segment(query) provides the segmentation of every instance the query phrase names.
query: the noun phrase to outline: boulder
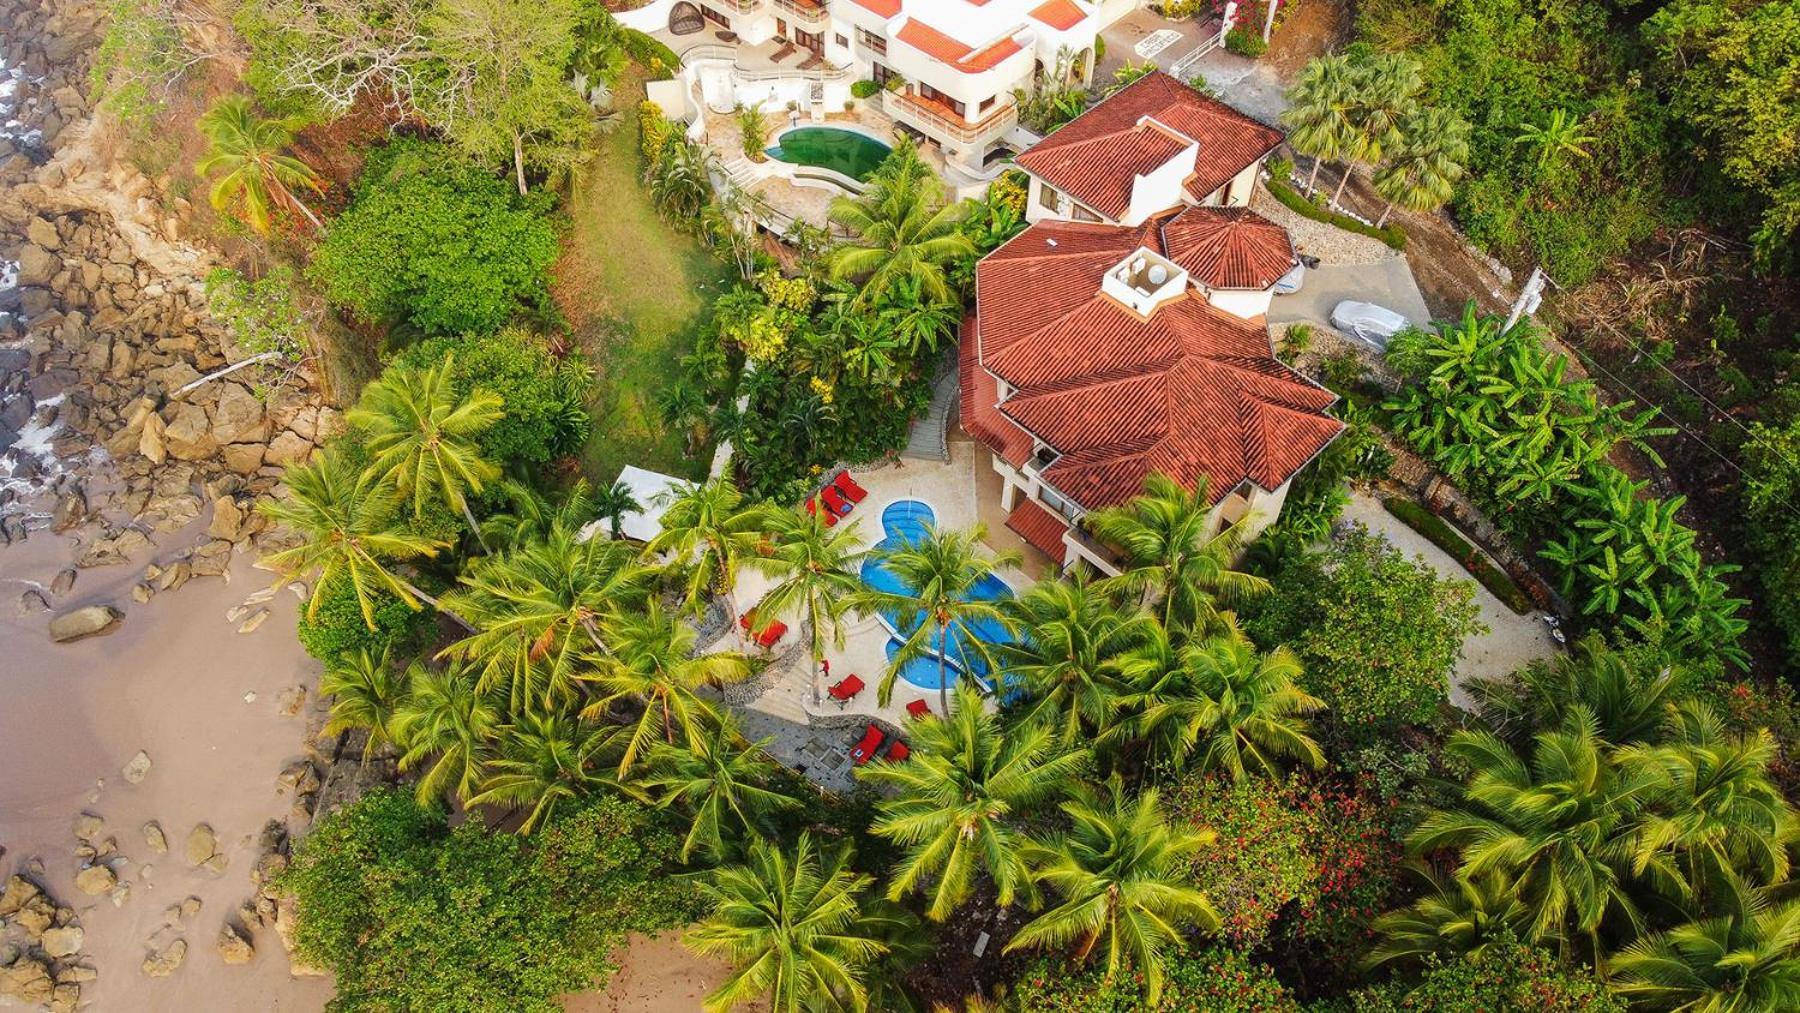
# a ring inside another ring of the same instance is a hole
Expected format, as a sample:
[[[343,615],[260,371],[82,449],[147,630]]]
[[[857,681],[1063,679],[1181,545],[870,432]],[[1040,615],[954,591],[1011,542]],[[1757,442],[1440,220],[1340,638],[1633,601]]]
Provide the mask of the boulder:
[[[113,536],[100,539],[85,547],[76,558],[77,567],[89,567],[113,565],[130,561],[131,557],[152,548],[152,543],[144,533],[135,529],[126,529]]]
[[[166,977],[179,969],[185,959],[187,951],[187,945],[184,939],[176,939],[165,947],[148,955],[142,963],[143,974],[156,978]]]
[[[151,584],[140,582],[133,585],[130,592],[133,601],[140,604],[146,604],[151,600],[154,594],[154,588]]]
[[[68,594],[72,589],[77,578],[77,571],[73,568],[66,568],[58,572],[51,582],[50,589],[52,594],[60,597]]]
[[[44,218],[34,216],[26,222],[25,234],[31,243],[48,251],[59,250],[63,242],[54,225]]]
[[[201,867],[216,875],[223,875],[229,864],[229,858],[224,853],[217,853],[203,863]]]
[[[146,778],[152,767],[152,761],[144,750],[139,750],[122,769],[121,773],[125,780],[132,784],[139,784]]]
[[[209,825],[202,823],[196,825],[190,832],[185,842],[184,853],[189,865],[200,866],[216,855],[217,843],[215,833]]]
[[[54,617],[49,624],[49,635],[54,642],[67,643],[108,632],[116,626],[123,617],[123,613],[110,605],[97,605],[77,609]]]
[[[195,550],[189,564],[192,574],[196,576],[218,576],[224,574],[230,564],[232,543],[224,540],[214,540],[206,543]]]
[[[78,840],[89,843],[94,842],[104,830],[104,818],[90,813],[82,812],[75,818],[72,829],[73,834]]]
[[[13,923],[30,939],[34,941],[54,925],[57,915],[57,909],[47,896],[41,895],[34,898],[12,916]]]
[[[84,944],[84,932],[79,926],[68,926],[48,929],[43,933],[39,944],[46,954],[54,958],[61,958],[71,956],[79,952]]]
[[[278,784],[282,789],[291,790],[298,795],[315,794],[319,789],[321,784],[317,771],[311,762],[303,760],[286,767],[278,776]]]
[[[175,402],[164,410],[165,424],[161,437],[168,454],[182,460],[201,460],[212,456],[218,450],[218,443],[212,434],[210,421],[205,410],[197,405],[185,402]]]
[[[231,541],[239,540],[244,534],[244,523],[248,514],[233,497],[223,496],[214,501],[212,517],[205,532],[209,537]]]
[[[258,443],[227,444],[221,452],[226,468],[238,475],[252,475],[263,465],[265,456],[265,445]]]
[[[155,854],[164,854],[169,850],[166,836],[158,821],[153,820],[147,822],[142,826],[141,831],[146,844]]]
[[[95,897],[108,894],[117,883],[117,877],[110,868],[104,865],[90,865],[80,869],[75,878],[75,886],[84,894]]]
[[[3,890],[0,890],[0,917],[9,916],[20,910],[30,901],[42,893],[35,884],[19,875],[13,875],[7,881]]]
[[[62,269],[61,259],[41,246],[34,243],[27,243],[20,251],[18,258],[19,266],[16,281],[20,287],[47,287]]]
[[[228,922],[222,927],[218,940],[218,948],[225,963],[229,965],[240,965],[249,963],[254,956],[254,948],[248,939]]]
[[[182,586],[191,576],[190,564],[185,561],[178,561],[161,573],[157,581],[157,586],[160,591],[173,591]]]
[[[46,964],[27,957],[20,957],[0,972],[0,996],[7,996],[27,1004],[48,1004],[54,993],[54,981]]]
[[[304,462],[311,452],[312,444],[291,430],[285,430],[275,436],[268,446],[264,458],[264,463],[272,465],[285,465]]]
[[[263,404],[249,389],[238,383],[222,382],[217,403],[212,410],[212,436],[219,444],[240,443],[260,443],[268,437]]]

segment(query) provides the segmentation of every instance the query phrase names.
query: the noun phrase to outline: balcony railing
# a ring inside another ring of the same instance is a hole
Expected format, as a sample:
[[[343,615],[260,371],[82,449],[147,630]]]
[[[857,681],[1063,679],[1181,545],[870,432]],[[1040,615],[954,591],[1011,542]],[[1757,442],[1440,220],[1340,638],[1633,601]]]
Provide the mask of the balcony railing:
[[[821,28],[829,24],[830,17],[828,9],[817,0],[775,0],[775,5],[790,16],[800,27]]]
[[[927,127],[960,141],[971,142],[989,139],[1009,129],[1017,120],[1017,106],[1010,102],[977,122],[969,123],[949,108],[918,96],[897,92],[890,92],[885,95],[884,103],[887,113],[894,118],[916,123],[923,122]]]
[[[706,1],[740,14],[749,14],[756,13],[764,8],[766,0],[708,0]]]

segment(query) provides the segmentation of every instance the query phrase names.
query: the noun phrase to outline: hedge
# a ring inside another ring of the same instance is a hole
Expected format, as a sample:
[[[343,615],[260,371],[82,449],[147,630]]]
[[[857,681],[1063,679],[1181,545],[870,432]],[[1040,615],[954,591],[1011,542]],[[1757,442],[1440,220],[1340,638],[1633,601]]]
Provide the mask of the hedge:
[[[1522,615],[1529,613],[1533,607],[1530,600],[1511,578],[1449,523],[1419,504],[1396,496],[1381,500],[1387,511],[1458,561],[1481,585],[1515,612]]]
[[[1379,229],[1348,216],[1321,207],[1297,192],[1280,180],[1273,178],[1265,182],[1269,192],[1284,205],[1308,218],[1376,239],[1396,250],[1404,250],[1407,236],[1396,226],[1390,226]]]
[[[652,36],[638,30],[626,28],[621,33],[622,47],[630,57],[648,70],[655,79],[664,80],[672,78],[680,68],[680,59],[672,49]]]

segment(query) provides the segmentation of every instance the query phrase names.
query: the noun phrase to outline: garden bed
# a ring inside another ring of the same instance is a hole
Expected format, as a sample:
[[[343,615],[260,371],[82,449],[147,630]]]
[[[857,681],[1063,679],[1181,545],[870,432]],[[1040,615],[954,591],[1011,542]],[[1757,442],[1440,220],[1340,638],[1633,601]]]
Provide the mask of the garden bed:
[[[1398,497],[1384,497],[1381,502],[1388,512],[1458,561],[1481,585],[1516,613],[1523,615],[1533,610],[1532,602],[1522,589],[1481,550],[1461,534],[1454,526],[1418,503]]]
[[[1336,226],[1351,232],[1377,239],[1395,250],[1404,250],[1406,245],[1406,234],[1396,226],[1378,228],[1346,215],[1335,212],[1320,206],[1294,190],[1282,181],[1268,178],[1265,183],[1269,192],[1286,207],[1308,218]]]

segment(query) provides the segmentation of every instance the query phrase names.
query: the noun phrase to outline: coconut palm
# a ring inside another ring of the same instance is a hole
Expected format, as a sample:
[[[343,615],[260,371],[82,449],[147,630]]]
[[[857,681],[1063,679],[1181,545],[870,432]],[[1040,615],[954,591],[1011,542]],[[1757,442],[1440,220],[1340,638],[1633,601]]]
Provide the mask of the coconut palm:
[[[1635,925],[1638,911],[1628,891],[1633,839],[1649,785],[1642,773],[1614,764],[1598,734],[1590,711],[1574,705],[1560,728],[1537,734],[1529,763],[1488,731],[1463,731],[1453,736],[1446,750],[1471,770],[1462,807],[1428,812],[1407,843],[1418,855],[1452,847],[1459,852],[1464,877],[1505,876],[1535,913],[1526,942],[1557,938],[1566,926],[1595,941],[1602,920],[1614,911]]]
[[[200,176],[219,176],[210,192],[210,203],[218,211],[232,210],[258,234],[268,234],[273,210],[289,206],[301,212],[316,230],[323,231],[323,224],[297,195],[296,190],[324,191],[319,175],[305,163],[283,152],[292,142],[295,130],[291,121],[256,117],[249,99],[242,96],[228,96],[217,101],[196,123],[208,142],[208,150],[195,169]]]
[[[1396,205],[1415,212],[1435,211],[1450,200],[1456,183],[1463,175],[1470,155],[1468,122],[1449,109],[1426,108],[1413,111],[1402,122],[1402,142],[1373,177],[1375,189],[1389,203],[1375,224],[1377,228],[1383,227]]]
[[[1067,750],[1057,745],[1050,729],[1025,727],[1003,732],[996,716],[984,710],[978,690],[959,686],[956,707],[946,716],[932,715],[913,723],[911,756],[903,762],[877,761],[858,770],[859,778],[895,792],[895,797],[883,802],[871,830],[908,850],[890,880],[889,900],[920,889],[929,893],[928,917],[941,922],[969,895],[977,871],[985,871],[996,887],[1000,905],[1010,905],[1021,891],[1029,895],[1032,889],[1020,821],[1035,806],[1063,794],[1089,758],[1086,750]]]
[[[1413,872],[1425,881],[1428,892],[1404,908],[1377,917],[1371,927],[1382,940],[1362,959],[1365,970],[1396,962],[1421,962],[1430,958],[1477,957],[1496,941],[1507,942],[1529,933],[1536,912],[1500,874],[1457,877],[1441,875],[1422,865],[1413,865]]]
[[[481,537],[485,543],[515,548],[546,538],[554,526],[559,524],[572,531],[577,530],[594,515],[591,488],[585,478],[578,478],[568,490],[552,502],[527,484],[510,479],[502,479],[497,487],[512,508],[491,514],[481,520]]]
[[[1005,607],[1017,625],[1031,635],[999,649],[1009,685],[1017,687],[1025,701],[1017,705],[1022,721],[1052,728],[1062,746],[1073,746],[1108,732],[1119,718],[1127,688],[1120,678],[1119,662],[1155,637],[1155,619],[1139,608],[1122,608],[1082,572],[1070,581],[1042,581]]]
[[[470,635],[445,647],[441,656],[462,659],[477,667],[483,691],[505,684],[512,711],[553,710],[580,697],[578,679],[587,651],[607,649],[603,633],[606,622],[644,600],[650,572],[640,565],[635,551],[621,543],[600,539],[580,541],[576,532],[558,521],[544,539],[473,561],[460,579],[461,586],[445,598],[474,624]]]
[[[661,517],[662,531],[645,546],[645,557],[667,557],[669,570],[683,575],[685,605],[696,614],[703,612],[708,594],[723,594],[730,612],[736,614],[734,592],[739,565],[762,545],[769,511],[759,506],[745,506],[742,492],[731,482],[721,477],[696,484],[682,484]]]
[[[1790,873],[1789,848],[1796,838],[1793,810],[1768,774],[1779,748],[1766,728],[1744,736],[1726,736],[1717,715],[1701,701],[1690,700],[1670,709],[1661,743],[1626,746],[1617,753],[1617,762],[1642,773],[1651,783],[1652,811],[1642,820],[1635,841],[1634,872],[1670,880],[1674,896],[1704,906],[1719,887],[1739,877],[1749,877],[1762,884],[1784,884]]]
[[[408,679],[392,665],[386,647],[376,655],[365,648],[353,654],[342,655],[326,666],[319,685],[320,694],[331,698],[330,716],[324,730],[329,736],[360,728],[368,733],[361,758],[366,762],[378,749],[396,743],[396,716],[406,700]]]
[[[775,1013],[798,1013],[802,1010],[863,1010],[869,1006],[869,979],[890,947],[884,939],[892,933],[900,917],[887,909],[867,907],[864,899],[873,879],[849,869],[850,847],[822,848],[804,832],[789,853],[780,844],[758,839],[752,842],[746,864],[722,868],[698,882],[703,895],[710,903],[711,914],[683,935],[684,942],[701,954],[723,956],[737,968],[703,1003],[708,1013],[717,1013],[764,998]]]
[[[692,740],[702,728],[719,720],[712,706],[697,695],[698,688],[742,681],[754,671],[748,658],[740,652],[722,651],[695,655],[697,632],[677,615],[666,611],[653,598],[641,613],[619,617],[607,626],[611,653],[590,659],[598,666],[594,672],[582,676],[600,695],[582,711],[583,716],[593,720],[606,716],[615,703],[625,702],[640,709],[623,745],[618,772],[623,777],[653,741],[659,738],[667,743]]]
[[[1357,164],[1379,164],[1404,144],[1403,122],[1416,108],[1417,97],[1423,86],[1422,67],[1415,59],[1405,53],[1383,53],[1353,65],[1347,119],[1341,154],[1347,166],[1330,203],[1340,206],[1343,192]]]
[[[1195,853],[1216,837],[1211,831],[1193,832],[1173,828],[1164,821],[1156,789],[1127,793],[1121,779],[1115,774],[1103,795],[1090,792],[1061,806],[1074,825],[1069,831],[1023,849],[1038,881],[1053,888],[1061,901],[1021,927],[1006,947],[1007,951],[1028,947],[1063,947],[1078,943],[1076,959],[1085,962],[1102,942],[1109,979],[1133,967],[1144,976],[1152,1008],[1160,999],[1164,975],[1164,950],[1183,947],[1186,928],[1216,931],[1221,921],[1206,895],[1186,882],[1185,869]]]
[[[861,588],[860,566],[868,551],[862,547],[858,521],[828,527],[823,514],[796,510],[773,515],[774,544],[767,554],[752,557],[749,564],[777,580],[752,610],[760,616],[771,618],[795,614],[807,625],[813,670],[813,703],[821,704],[823,695],[822,663],[828,633],[834,645],[841,650],[845,642],[842,620],[848,603]]]
[[[1528,123],[1524,125],[1515,139],[1515,144],[1535,150],[1537,168],[1541,172],[1562,161],[1566,157],[1585,158],[1592,157],[1587,147],[1598,138],[1583,132],[1582,122],[1566,110],[1556,108],[1543,125]]]
[[[585,797],[612,780],[596,770],[596,757],[610,742],[617,729],[586,723],[567,713],[537,714],[515,714],[498,733],[497,755],[488,763],[486,775],[479,782],[479,791],[466,799],[466,806],[491,805],[529,809],[519,829],[520,834],[529,834],[551,820],[560,804]]]
[[[1268,581],[1231,568],[1241,542],[1238,526],[1214,535],[1214,512],[1207,480],[1200,478],[1191,493],[1166,474],[1153,473],[1145,479],[1144,492],[1126,505],[1089,514],[1088,523],[1096,535],[1123,550],[1127,568],[1124,573],[1101,583],[1102,589],[1127,591],[1160,605],[1164,627],[1204,632],[1216,618],[1215,601],[1234,607],[1267,592]]]
[[[1195,757],[1200,771],[1223,771],[1236,781],[1250,774],[1279,776],[1287,759],[1296,759],[1318,769],[1325,760],[1304,715],[1323,708],[1323,702],[1305,692],[1296,684],[1302,670],[1298,658],[1284,646],[1262,654],[1226,614],[1226,633],[1181,649],[1177,665],[1163,671],[1126,700],[1140,712],[1134,721],[1133,734],[1149,740],[1159,757],[1180,766]]]
[[[433,804],[452,788],[459,799],[468,799],[487,775],[503,720],[502,711],[492,694],[482,691],[475,676],[458,664],[436,672],[415,661],[409,670],[408,696],[394,718],[394,735],[403,750],[398,766],[403,770],[426,767],[414,788],[421,805]]]
[[[889,615],[903,635],[903,645],[893,656],[877,690],[879,703],[887,706],[898,674],[905,664],[930,652],[936,652],[941,710],[949,709],[949,657],[953,641],[963,655],[963,667],[976,660],[992,671],[997,667],[997,654],[982,624],[1010,625],[1012,619],[996,602],[975,597],[977,585],[997,579],[996,572],[1002,566],[1017,565],[1021,557],[1015,551],[989,555],[977,547],[985,537],[985,527],[979,523],[964,531],[945,531],[929,525],[918,542],[874,553],[884,570],[899,583],[900,591],[886,591],[867,586],[850,600],[849,606],[863,612],[878,611]]]
[[[620,480],[593,495],[593,508],[597,516],[608,520],[611,537],[615,540],[623,539],[622,522],[624,515],[641,511],[644,507],[635,497],[630,487]]]
[[[654,396],[660,419],[666,425],[683,433],[685,451],[691,456],[697,456],[710,431],[713,419],[712,407],[702,385],[685,376],[660,388]]]
[[[1348,113],[1354,82],[1351,62],[1345,55],[1316,57],[1304,67],[1287,93],[1289,108],[1281,115],[1289,131],[1288,140],[1294,150],[1312,159],[1305,191],[1309,195],[1314,191],[1321,164],[1338,159],[1345,149],[1349,126]]]
[[[1696,920],[1638,940],[1607,962],[1613,992],[1632,1001],[1634,1009],[1693,1011],[1697,1013],[1730,1013],[1800,1009],[1800,899],[1777,900],[1758,890],[1723,915]]]
[[[385,590],[416,610],[422,601],[437,607],[439,602],[390,569],[386,562],[434,556],[446,543],[404,529],[393,523],[399,498],[392,485],[353,465],[340,450],[328,447],[306,463],[287,466],[283,478],[289,492],[282,498],[262,501],[258,508],[273,522],[286,526],[302,539],[298,545],[264,556],[261,564],[277,572],[280,584],[317,573],[317,581],[307,606],[307,618],[314,618],[327,589],[340,580],[350,581],[368,629],[376,629],[374,593]]]
[[[839,244],[830,254],[829,271],[834,279],[859,282],[856,304],[868,307],[901,282],[916,283],[927,298],[944,302],[952,299],[944,264],[974,254],[973,242],[958,228],[963,212],[962,205],[945,201],[941,184],[910,141],[902,140],[870,179],[867,189],[860,197],[839,197],[832,202],[829,218],[850,231],[853,237]]]
[[[1693,689],[1697,675],[1685,665],[1669,662],[1647,648],[1617,649],[1596,633],[1577,640],[1570,651],[1546,662],[1535,662],[1504,678],[1471,681],[1468,688],[1485,723],[1515,746],[1523,746],[1535,732],[1558,726],[1572,706],[1581,705],[1593,714],[1601,738],[1619,746],[1649,740],[1658,732],[1669,708]]]
[[[392,482],[401,493],[411,499],[414,518],[421,517],[433,494],[461,514],[480,541],[480,527],[468,506],[467,493],[480,493],[485,484],[499,477],[499,468],[483,456],[475,440],[503,416],[501,398],[478,388],[465,397],[457,397],[452,379],[453,359],[449,356],[430,368],[391,368],[365,389],[356,406],[346,414],[346,421],[357,431],[370,458],[369,471]]]
[[[653,773],[639,783],[662,792],[661,807],[679,806],[691,815],[690,828],[682,844],[681,859],[687,863],[696,851],[718,860],[731,851],[728,839],[749,840],[771,833],[770,816],[800,808],[800,801],[768,786],[779,767],[765,751],[772,738],[746,744],[729,713],[720,713],[714,723],[697,728],[684,747],[660,743],[653,744],[648,762]]]

